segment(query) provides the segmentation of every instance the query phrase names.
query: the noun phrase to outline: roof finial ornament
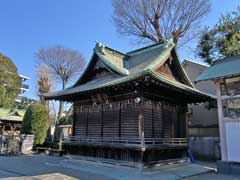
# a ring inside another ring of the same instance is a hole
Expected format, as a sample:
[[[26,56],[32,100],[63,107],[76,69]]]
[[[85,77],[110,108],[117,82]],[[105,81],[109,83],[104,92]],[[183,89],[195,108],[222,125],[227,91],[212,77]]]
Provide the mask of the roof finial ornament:
[[[166,39],[166,42],[165,45],[166,43],[165,47],[168,48],[174,45],[175,44],[172,36],[171,39],[170,37],[167,41]]]
[[[98,42],[97,41],[94,49],[94,50],[99,52],[104,55],[105,53],[105,47],[102,43]]]

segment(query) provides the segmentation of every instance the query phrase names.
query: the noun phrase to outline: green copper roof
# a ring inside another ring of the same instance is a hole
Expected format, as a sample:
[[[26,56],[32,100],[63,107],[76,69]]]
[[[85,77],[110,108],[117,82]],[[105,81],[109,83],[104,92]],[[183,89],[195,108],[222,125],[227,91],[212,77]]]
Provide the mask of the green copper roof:
[[[203,94],[192,87],[190,82],[188,86],[176,81],[166,79],[155,72],[155,68],[164,63],[175,49],[174,50],[175,44],[171,41],[167,42],[162,42],[124,54],[117,51],[111,48],[105,46],[99,43],[95,46],[94,52],[95,56],[98,56],[99,60],[109,69],[115,73],[105,76],[83,83],[79,83],[81,79],[81,77],[75,85],[64,90],[59,91],[44,95],[48,99],[61,99],[61,97],[76,94],[98,89],[102,88],[116,85],[137,79],[138,78],[148,75],[158,80],[159,81],[183,90],[193,93]],[[90,67],[91,63],[93,63],[93,55],[91,60],[88,66],[83,74],[86,74]],[[178,61],[180,69],[182,68]],[[186,82],[188,79],[186,76]],[[185,74],[182,75],[185,76]]]
[[[99,89],[106,87],[117,85],[131,81],[141,77],[144,76],[148,75],[155,78],[160,81],[175,87],[178,89],[184,90],[192,93],[207,96],[209,96],[197,90],[196,89],[183,84],[176,81],[166,79],[155,72],[150,70],[146,70],[138,73],[131,74],[128,76],[117,77],[115,76],[105,76],[92,81],[86,83],[79,86],[66,88],[65,90],[62,90],[51,93],[47,95],[46,96],[47,99],[58,99],[59,97],[66,96],[71,94],[72,95],[84,92],[86,92],[90,90],[94,90]]]
[[[226,77],[228,77],[240,74],[240,56],[231,56],[233,57],[229,57],[219,60],[215,61],[211,66],[204,71],[203,72],[200,76],[197,77],[195,81],[200,81],[219,78]]]
[[[22,121],[23,119],[24,113],[25,115],[25,110],[17,110],[17,111],[19,115],[20,116],[16,115],[10,113],[11,109],[5,108],[0,108],[0,122],[1,120],[16,121]]]
[[[127,75],[129,74],[128,70],[123,67],[122,67],[116,63],[112,62],[111,59],[111,55],[110,57],[105,55],[104,53],[104,55],[98,52],[95,53],[98,55],[100,61],[105,65],[114,71],[122,75]]]

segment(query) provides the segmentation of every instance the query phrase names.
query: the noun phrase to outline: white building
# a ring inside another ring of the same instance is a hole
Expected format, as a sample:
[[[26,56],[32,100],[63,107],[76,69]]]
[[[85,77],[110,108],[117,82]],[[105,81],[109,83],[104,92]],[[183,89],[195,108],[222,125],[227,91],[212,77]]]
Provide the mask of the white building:
[[[19,95],[16,99],[16,103],[17,101],[18,103],[22,101],[24,98],[22,95],[24,93],[28,91],[29,91],[29,85],[26,84],[26,81],[29,80],[30,80],[30,78],[26,76],[19,74],[20,79],[21,77],[22,84],[21,88],[19,89],[21,89],[21,93]]]

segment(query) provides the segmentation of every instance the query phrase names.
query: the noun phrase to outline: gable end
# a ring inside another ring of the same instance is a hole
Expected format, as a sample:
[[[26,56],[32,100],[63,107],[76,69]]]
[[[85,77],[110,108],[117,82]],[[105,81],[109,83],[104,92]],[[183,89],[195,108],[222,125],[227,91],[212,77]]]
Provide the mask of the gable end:
[[[172,51],[172,52],[169,57],[165,60],[165,62],[161,64],[154,69],[155,72],[159,74],[163,77],[169,80],[176,81],[186,85],[190,87],[193,87],[191,83],[186,74],[185,74],[183,69],[177,58],[176,54]]]

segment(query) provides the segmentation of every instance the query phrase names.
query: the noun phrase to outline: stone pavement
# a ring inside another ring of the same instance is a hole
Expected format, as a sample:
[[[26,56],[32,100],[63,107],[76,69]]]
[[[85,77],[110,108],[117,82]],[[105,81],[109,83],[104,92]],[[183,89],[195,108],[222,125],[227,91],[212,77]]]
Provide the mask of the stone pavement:
[[[165,180],[182,179],[208,179],[219,180],[232,178],[232,180],[236,180],[237,176],[228,176],[218,175],[214,173],[209,173],[209,169],[206,168],[201,165],[195,164],[186,163],[179,165],[172,165],[161,167],[157,167],[153,169],[148,169],[143,171],[139,169],[99,163],[80,160],[68,159],[61,157],[54,157],[42,155],[38,155],[36,156],[5,157],[0,157],[0,179],[5,180],[14,180],[12,179],[21,180],[59,180],[63,179],[69,180],[73,180],[77,179],[84,180],[157,180],[161,179]]]
[[[186,180],[240,180],[240,175],[226,175],[214,173],[205,173],[207,174],[203,174],[196,176],[185,178],[183,179]]]
[[[62,174],[56,173],[52,173],[54,174],[41,175],[37,176],[25,177],[27,176],[23,177],[17,177],[3,178],[0,180],[17,180],[15,179],[24,180],[77,180],[76,178],[70,177]]]

